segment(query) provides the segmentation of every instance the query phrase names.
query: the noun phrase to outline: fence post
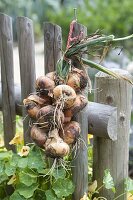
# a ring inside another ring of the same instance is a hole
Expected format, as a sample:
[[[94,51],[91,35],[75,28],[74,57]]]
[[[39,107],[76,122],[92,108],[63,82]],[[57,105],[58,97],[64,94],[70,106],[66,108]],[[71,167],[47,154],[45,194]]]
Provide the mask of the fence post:
[[[100,89],[95,94],[95,101],[99,103],[110,104],[108,105],[116,106],[118,110],[118,117],[117,119],[118,123],[118,127],[117,131],[118,135],[117,141],[113,141],[103,138],[98,137],[94,137],[94,161],[93,172],[94,179],[98,181],[98,186],[101,186],[104,174],[104,169],[110,169],[111,174],[114,180],[116,188],[116,194],[114,194],[110,190],[102,189],[100,194],[109,200],[125,192],[124,187],[124,179],[128,177],[128,165],[129,143],[129,131],[130,125],[131,103],[131,92],[132,86],[126,81],[118,79],[115,79],[101,72],[96,75],[96,88]],[[127,77],[130,76],[127,71],[118,69],[113,70]],[[126,200],[126,195],[122,195],[120,199],[122,200]]]
[[[80,200],[81,197],[83,197],[84,193],[87,193],[88,187],[88,152],[87,148],[88,142],[88,119],[85,107],[83,110],[79,112],[79,113],[76,117],[76,122],[77,120],[80,124],[81,128],[81,136],[84,142],[82,143],[77,151],[77,155],[75,159],[73,160],[72,165],[72,176],[75,187],[75,190],[73,196],[73,200]],[[87,34],[87,28],[81,24],[76,23],[74,27],[73,33],[72,37],[77,36],[81,34],[81,30],[83,32],[83,36],[84,38]],[[74,62],[75,67],[78,67],[75,61]]]
[[[15,134],[16,123],[15,122],[16,117],[15,108],[15,104],[14,85],[13,64],[13,44],[12,25],[12,19],[8,16],[4,14],[1,13],[0,16],[0,48],[1,66],[1,70],[2,90],[2,104],[3,118],[4,134],[4,138],[5,146],[8,150],[13,149],[11,150],[15,150],[15,147],[9,145],[9,143],[14,136]]]
[[[62,54],[61,49],[62,51],[62,34],[61,27],[58,26],[58,25],[47,22],[45,22],[44,25],[44,70],[45,74],[49,72],[55,71],[56,64],[58,60],[59,60]]]
[[[31,93],[35,91],[35,55],[34,42],[33,25],[32,20],[29,19],[25,17],[18,17],[17,20],[17,30],[18,42],[19,52],[20,66],[21,84],[21,96],[22,102],[24,98],[25,98]],[[29,121],[29,117],[25,117],[27,114],[25,109],[23,109],[23,114],[24,120],[23,124],[24,132],[24,137],[25,143],[31,142],[30,133]]]

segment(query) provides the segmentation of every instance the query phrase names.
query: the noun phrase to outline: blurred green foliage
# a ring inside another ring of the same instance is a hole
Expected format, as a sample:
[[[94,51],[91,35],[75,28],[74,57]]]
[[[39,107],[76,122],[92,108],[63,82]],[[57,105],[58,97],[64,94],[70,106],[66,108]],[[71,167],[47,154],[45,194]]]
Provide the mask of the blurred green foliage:
[[[13,18],[13,22],[14,38],[16,41],[16,17],[21,16],[23,16],[28,17],[32,19],[34,23],[34,27],[36,39],[40,38],[42,34],[42,30],[41,30],[43,25],[43,21],[48,21],[47,13],[48,11],[53,12],[57,12],[59,9],[59,0],[53,1],[55,0],[27,0],[29,1],[23,0],[12,0],[14,1],[8,0],[1,0],[0,3],[0,12],[4,13],[12,17]]]
[[[69,25],[71,20],[73,19],[74,13],[73,8],[77,6],[77,14],[78,22],[84,24],[88,29],[88,34],[94,33],[98,29],[102,31],[102,33],[107,34],[113,34],[117,37],[121,37],[133,33],[133,20],[132,13],[133,15],[132,8],[132,1],[130,0],[123,0],[119,1],[113,0],[101,0],[103,1],[97,0],[82,0],[80,1],[73,1],[73,3],[69,2],[68,4],[64,4],[58,13],[56,14],[52,12],[49,12],[48,15],[50,21],[57,23],[62,27],[63,31],[63,38],[67,38]],[[126,42],[126,43],[129,47],[133,47],[133,42],[131,45],[131,41]],[[69,1],[65,1],[63,2],[67,2]]]
[[[133,33],[132,0],[123,0],[119,1],[113,0],[72,0],[32,0],[12,0],[14,1],[6,0],[0,0],[0,11],[13,17],[15,23],[16,16],[26,16],[30,18],[34,21],[36,38],[42,36],[42,27],[44,21],[50,21],[58,24],[62,27],[63,31],[63,38],[66,38],[68,34],[69,25],[74,16],[73,12],[73,8],[76,7],[77,9],[77,13],[78,21],[88,27],[88,33],[94,33],[98,29],[102,30],[106,34],[113,34],[118,37],[124,36]]]

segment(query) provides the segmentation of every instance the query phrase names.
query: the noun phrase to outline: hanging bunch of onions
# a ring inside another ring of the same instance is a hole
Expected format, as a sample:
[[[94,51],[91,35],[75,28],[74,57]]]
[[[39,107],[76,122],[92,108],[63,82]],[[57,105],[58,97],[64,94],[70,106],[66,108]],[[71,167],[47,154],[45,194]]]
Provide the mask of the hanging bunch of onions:
[[[88,81],[88,76],[87,78],[86,72],[71,65],[72,61],[70,58],[66,60],[64,55],[57,63],[56,67],[56,71],[50,72],[43,76],[38,77],[36,81],[35,86],[36,94],[29,95],[23,102],[29,116],[32,120],[33,125],[31,129],[31,138],[37,145],[45,150],[46,155],[55,158],[62,158],[70,153],[71,148],[77,141],[80,135],[80,124],[77,122],[72,120],[73,116],[79,112],[79,111],[85,107],[88,101],[86,97],[78,93],[83,91],[87,85]]]
[[[95,68],[116,78],[123,79],[133,84],[131,80],[112,71],[90,60],[81,57],[84,50],[89,52],[93,51],[94,54],[95,49],[100,48],[105,45],[110,44],[115,42],[132,38],[133,36],[127,36],[129,37],[115,39],[113,35],[106,36],[96,33],[85,38],[81,38],[80,35],[76,37],[72,38],[73,28],[76,21],[75,19],[70,25],[70,30],[66,50],[64,54],[58,61],[56,65],[56,71],[51,72],[43,76],[38,77],[35,84],[36,94],[29,95],[28,97],[23,100],[23,102],[28,114],[32,121],[33,125],[31,129],[31,137],[34,142],[39,146],[45,150],[47,156],[54,157],[54,158],[63,157],[69,154],[71,148],[76,142],[80,135],[80,123],[73,121],[73,116],[77,114],[79,111],[85,107],[88,101],[86,97],[82,95],[82,92],[88,84],[91,90],[91,85],[90,80],[87,74],[83,69],[84,69],[83,65],[87,65],[93,68]],[[85,50],[86,46],[89,49]],[[77,65],[73,64],[77,62]]]
[[[73,69],[67,74],[66,78],[68,78],[63,82],[62,75],[55,72],[51,72],[43,76],[38,77],[36,81],[36,94],[32,94],[23,100],[24,105],[30,118],[33,119],[33,125],[31,129],[31,138],[35,144],[44,149],[47,156],[54,158],[62,158],[70,153],[71,148],[76,142],[80,135],[80,125],[77,121],[72,121],[72,117],[85,107],[88,101],[86,97],[78,93],[85,88],[87,84],[87,80],[86,75],[83,71],[75,68],[71,68]],[[62,82],[64,84],[59,84]]]

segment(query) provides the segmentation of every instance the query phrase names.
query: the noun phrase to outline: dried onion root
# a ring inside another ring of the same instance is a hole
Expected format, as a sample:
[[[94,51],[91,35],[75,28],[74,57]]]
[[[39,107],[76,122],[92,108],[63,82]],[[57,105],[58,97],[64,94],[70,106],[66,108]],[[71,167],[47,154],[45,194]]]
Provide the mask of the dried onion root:
[[[45,151],[46,155],[47,155],[53,158],[62,157],[63,157],[69,154],[70,150],[70,148],[68,144],[64,142],[62,138],[61,139],[58,133],[58,130],[56,129],[54,129],[51,133],[50,135],[52,136],[46,141],[45,146]]]
[[[70,122],[73,116],[75,115],[87,105],[88,101],[88,99],[84,96],[80,94],[76,96],[76,99],[72,107],[68,109],[65,109],[64,112],[65,120],[64,118],[65,122]]]
[[[74,90],[74,89],[67,85],[59,85],[55,87],[53,91],[53,95],[55,100],[56,100],[57,104],[60,103],[58,104],[62,104],[63,108],[68,108],[72,107],[76,98],[76,94]]]
[[[47,134],[45,133],[45,129],[41,129],[35,125],[31,128],[31,130],[30,135],[32,139],[39,147],[44,148],[44,145],[47,139]]]
[[[49,105],[47,106],[46,106],[40,109],[36,116],[37,120],[37,124],[43,128],[45,128],[45,130],[47,133],[50,129],[51,130],[56,127],[60,127],[60,126],[64,121],[64,116],[63,112],[59,110],[55,110],[55,106]]]

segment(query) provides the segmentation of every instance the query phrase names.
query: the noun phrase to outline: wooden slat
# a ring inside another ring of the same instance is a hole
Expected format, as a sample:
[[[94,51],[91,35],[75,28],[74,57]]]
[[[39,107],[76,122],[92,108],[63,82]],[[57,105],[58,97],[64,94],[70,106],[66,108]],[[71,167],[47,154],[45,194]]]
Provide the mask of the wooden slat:
[[[35,58],[34,39],[33,28],[33,24],[31,20],[25,17],[18,17],[17,20],[17,26],[18,44],[19,50],[20,68],[21,86],[21,96],[22,100],[28,96],[28,95],[34,91],[35,91]],[[25,143],[31,142],[30,136],[29,117],[25,118],[26,114],[26,112],[24,108],[23,110],[23,116],[25,119],[23,124],[24,132],[24,137]]]
[[[114,141],[117,139],[117,108],[112,106],[98,103],[92,102],[88,102],[88,103],[86,106],[86,112],[88,113],[87,117],[88,123],[88,133],[92,134],[99,137],[106,138],[110,139]],[[20,105],[21,103],[21,92],[20,94],[21,89],[19,85],[17,84],[15,84],[15,100],[16,114],[22,116],[22,106]],[[1,81],[0,83],[0,111],[2,108],[2,101],[1,96],[2,98],[1,85]],[[99,125],[100,123],[100,127]]]
[[[14,83],[13,66],[13,44],[12,25],[12,19],[8,16],[4,14],[1,13],[0,16],[0,48],[1,66],[1,70],[2,90],[2,104],[4,132],[4,138],[5,146],[9,151],[10,149],[15,150],[15,148],[14,147],[9,145],[9,143],[14,136],[15,134],[15,109],[14,87]]]
[[[62,54],[61,52],[62,46],[62,34],[61,29],[58,25],[46,22],[44,24],[44,65],[45,63],[44,68],[45,74],[49,72],[55,71],[57,61],[59,60]]]
[[[80,200],[83,196],[88,190],[88,153],[87,155],[88,149],[87,151],[88,145],[88,120],[87,115],[88,117],[88,111],[85,106],[85,108],[81,111],[80,111],[76,117],[75,116],[74,120],[79,122],[80,123],[81,131],[81,136],[82,140],[81,140],[78,148],[76,152],[75,152],[74,153],[72,164],[72,176],[73,182],[75,186],[75,190],[72,197],[73,200]],[[75,153],[76,153],[76,157],[75,158]]]
[[[112,106],[107,105],[99,103],[91,102],[89,102],[86,108],[88,113],[88,133],[100,137],[112,140],[114,141],[117,140],[117,108]]]
[[[88,120],[86,110],[84,109],[83,111],[79,112],[79,114],[76,120],[78,120],[80,124],[81,128],[81,136],[84,142],[84,143],[81,144],[77,153],[77,156],[74,160],[72,164],[74,166],[72,175],[74,184],[75,184],[75,190],[73,196],[73,200],[80,200],[81,196],[82,198],[85,192],[86,194],[88,187],[88,152],[87,148],[88,142]],[[87,28],[84,26],[78,23],[77,22],[74,26],[72,37],[74,37],[80,35],[82,31],[83,32],[83,36],[84,38],[87,34]],[[74,62],[75,67],[78,67],[79,69],[79,63]]]
[[[131,103],[131,97],[132,85],[127,82],[123,80],[118,80],[111,77],[103,73],[98,73],[96,76],[96,88],[102,89],[95,93],[95,100],[96,102],[108,104],[113,106],[117,106],[118,110],[118,114],[117,123],[118,127],[117,130],[118,138],[115,142],[104,138],[94,137],[94,165],[93,169],[94,175],[94,179],[98,181],[98,187],[102,185],[102,182],[105,169],[110,169],[111,174],[114,180],[116,188],[116,194],[112,194],[111,190],[102,189],[100,195],[108,199],[113,199],[119,195],[125,193],[125,189],[124,181],[128,176],[128,165],[129,143],[129,133],[130,125]],[[130,76],[127,71],[117,69],[116,72],[120,74],[128,77]],[[127,200],[126,195],[120,197],[121,200]]]

